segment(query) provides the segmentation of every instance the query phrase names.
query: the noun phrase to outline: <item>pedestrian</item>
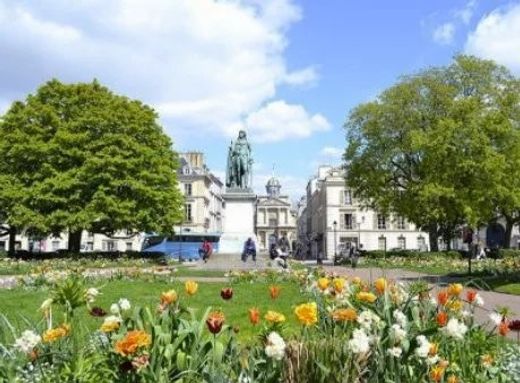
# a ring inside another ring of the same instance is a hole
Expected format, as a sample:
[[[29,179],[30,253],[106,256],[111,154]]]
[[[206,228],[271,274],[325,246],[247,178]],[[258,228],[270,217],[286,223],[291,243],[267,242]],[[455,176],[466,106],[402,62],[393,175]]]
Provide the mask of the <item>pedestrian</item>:
[[[256,262],[256,247],[255,243],[250,236],[245,242],[244,245],[242,255],[242,262],[246,262],[249,255],[251,255],[253,259],[254,262]]]
[[[204,241],[199,249],[199,256],[202,256],[204,263],[207,263],[208,258],[209,258],[213,250],[212,245],[205,237]]]

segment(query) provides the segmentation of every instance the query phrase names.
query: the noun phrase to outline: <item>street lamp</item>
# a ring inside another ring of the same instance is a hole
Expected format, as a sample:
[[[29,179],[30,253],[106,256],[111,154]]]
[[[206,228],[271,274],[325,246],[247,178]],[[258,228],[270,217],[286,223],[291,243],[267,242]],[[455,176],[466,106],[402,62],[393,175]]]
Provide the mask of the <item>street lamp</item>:
[[[335,261],[337,257],[337,221],[333,221],[334,235],[334,257],[333,264],[335,264]]]

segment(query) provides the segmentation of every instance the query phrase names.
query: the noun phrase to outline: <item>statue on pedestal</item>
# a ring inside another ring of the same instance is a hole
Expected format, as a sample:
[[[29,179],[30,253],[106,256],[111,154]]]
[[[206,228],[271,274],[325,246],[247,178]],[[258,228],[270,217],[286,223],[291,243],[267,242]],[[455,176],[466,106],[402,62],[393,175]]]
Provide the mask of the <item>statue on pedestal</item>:
[[[240,189],[246,191],[250,190],[252,185],[252,165],[253,161],[252,157],[250,144],[248,143],[245,131],[241,130],[240,129],[238,137],[235,143],[232,141],[228,151],[228,155],[226,173],[226,187],[232,189]]]

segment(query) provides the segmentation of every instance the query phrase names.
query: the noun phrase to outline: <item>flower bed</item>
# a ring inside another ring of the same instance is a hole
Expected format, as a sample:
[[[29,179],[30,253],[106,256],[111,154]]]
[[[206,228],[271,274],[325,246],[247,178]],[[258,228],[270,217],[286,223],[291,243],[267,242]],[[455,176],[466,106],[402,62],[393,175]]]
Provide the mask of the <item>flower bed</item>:
[[[97,306],[100,290],[86,287],[81,278],[68,278],[56,284],[40,309],[45,320],[39,326],[14,330],[10,338],[4,331],[0,348],[0,380],[12,382],[32,381],[119,382],[334,382],[516,382],[519,378],[516,367],[520,362],[515,346],[504,346],[501,336],[520,328],[507,312],[493,313],[494,327],[488,330],[476,323],[472,314],[483,301],[477,292],[454,283],[432,297],[425,284],[402,285],[381,278],[372,283],[355,278],[347,280],[336,276],[301,270],[284,276],[300,286],[301,294],[288,313],[257,306],[258,298],[253,295],[242,301],[241,309],[254,336],[248,342],[238,341],[237,334],[242,330],[229,321],[229,314],[245,292],[231,284],[211,289],[217,309],[208,308],[201,316],[191,305],[203,287],[190,280],[180,289],[165,288],[152,305],[137,307],[136,303],[122,298],[106,309]],[[240,273],[234,276],[257,286],[259,277],[274,308],[285,291],[270,273]],[[97,330],[83,333],[80,313],[85,310],[99,318]],[[287,325],[290,320],[299,325]]]

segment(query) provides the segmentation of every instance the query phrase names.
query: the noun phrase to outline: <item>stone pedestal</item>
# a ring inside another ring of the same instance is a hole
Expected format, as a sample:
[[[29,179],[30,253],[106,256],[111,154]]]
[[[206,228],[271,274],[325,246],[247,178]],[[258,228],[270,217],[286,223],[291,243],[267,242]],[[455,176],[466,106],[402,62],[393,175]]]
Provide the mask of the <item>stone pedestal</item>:
[[[222,196],[225,202],[225,216],[223,233],[220,239],[219,250],[220,253],[242,253],[244,243],[250,236],[256,242],[256,237],[254,233],[255,229],[255,213],[256,195],[250,190],[239,190],[235,191],[231,189],[226,191],[228,192]]]

